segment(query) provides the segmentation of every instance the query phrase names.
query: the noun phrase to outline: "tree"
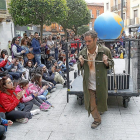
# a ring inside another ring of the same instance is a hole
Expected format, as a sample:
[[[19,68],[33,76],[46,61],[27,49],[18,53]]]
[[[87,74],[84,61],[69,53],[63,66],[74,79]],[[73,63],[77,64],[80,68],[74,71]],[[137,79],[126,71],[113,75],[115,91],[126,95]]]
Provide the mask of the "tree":
[[[50,25],[52,21],[53,22],[59,22],[64,19],[67,13],[67,9],[66,0],[11,0],[10,4],[9,5],[9,12],[11,15],[13,19],[15,25],[24,26],[29,25],[27,24],[39,25],[41,26],[40,30],[41,36],[41,41],[42,39],[43,29],[43,25],[45,24]]]
[[[89,26],[85,25],[80,26],[82,27],[78,27],[78,32],[77,30],[78,35],[81,35],[88,31],[89,31]]]
[[[63,21],[59,22],[60,24],[63,28],[65,32],[66,35],[67,30],[65,29],[70,29],[74,31],[75,35],[77,35],[78,26],[79,27],[83,25],[87,25],[90,21],[90,13],[87,7],[87,5],[85,1],[83,0],[67,0],[68,13],[66,17]]]

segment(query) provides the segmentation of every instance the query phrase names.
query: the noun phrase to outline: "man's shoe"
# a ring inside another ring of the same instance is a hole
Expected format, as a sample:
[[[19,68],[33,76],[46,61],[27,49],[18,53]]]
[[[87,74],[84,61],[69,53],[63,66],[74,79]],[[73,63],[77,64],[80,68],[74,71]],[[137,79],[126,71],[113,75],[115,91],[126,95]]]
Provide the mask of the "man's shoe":
[[[101,123],[102,122],[98,122],[94,121],[91,125],[91,128],[94,129],[98,127]]]

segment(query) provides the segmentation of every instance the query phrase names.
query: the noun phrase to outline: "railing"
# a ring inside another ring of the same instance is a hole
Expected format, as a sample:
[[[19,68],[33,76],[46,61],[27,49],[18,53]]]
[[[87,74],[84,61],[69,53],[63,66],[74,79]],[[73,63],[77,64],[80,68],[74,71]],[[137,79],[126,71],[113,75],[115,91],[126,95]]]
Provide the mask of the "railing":
[[[112,13],[114,11],[117,11],[121,9],[121,4],[117,4],[119,5],[112,6],[111,9]],[[123,8],[127,8],[127,2],[123,2]]]
[[[111,11],[117,11],[118,9],[118,5],[114,5],[116,6],[111,7]]]
[[[140,18],[136,18],[138,17],[131,19],[130,20],[130,25],[135,25],[140,24]]]
[[[130,20],[130,25],[134,25],[135,23],[135,18],[131,19]]]
[[[123,2],[123,8],[127,8],[127,2]],[[122,9],[121,8],[121,4],[118,4],[118,10]]]

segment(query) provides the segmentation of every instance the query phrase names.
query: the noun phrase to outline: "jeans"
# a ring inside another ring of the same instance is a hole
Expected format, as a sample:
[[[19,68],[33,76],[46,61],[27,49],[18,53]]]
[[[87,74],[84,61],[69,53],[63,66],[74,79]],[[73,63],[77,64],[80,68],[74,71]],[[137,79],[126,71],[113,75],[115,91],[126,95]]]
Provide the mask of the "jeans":
[[[17,80],[21,77],[21,73],[15,72],[8,72],[9,75],[13,77],[13,78]]]
[[[42,95],[39,95],[38,98],[40,98],[42,100],[46,100],[46,97],[48,93],[48,90],[45,90]]]
[[[35,54],[35,64],[37,62],[38,65],[42,64],[41,63],[41,54]]]

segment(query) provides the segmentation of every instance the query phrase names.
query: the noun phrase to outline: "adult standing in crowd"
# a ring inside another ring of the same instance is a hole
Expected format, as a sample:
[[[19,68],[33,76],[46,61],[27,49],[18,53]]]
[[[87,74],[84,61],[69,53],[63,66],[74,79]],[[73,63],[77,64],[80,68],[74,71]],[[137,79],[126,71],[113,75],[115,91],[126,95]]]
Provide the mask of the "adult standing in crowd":
[[[26,64],[28,60],[27,55],[29,53],[34,49],[32,48],[28,48],[27,42],[28,44],[28,42],[26,38],[23,38],[21,41],[21,46],[22,50],[25,50],[25,53],[23,54],[24,64]]]
[[[51,56],[55,57],[55,47],[53,39],[52,41],[52,37],[53,36],[49,35],[47,43],[48,46],[50,51],[50,56]]]
[[[41,53],[40,46],[41,48],[40,43],[38,39],[39,39],[39,35],[36,31],[34,34],[34,38],[32,40],[33,53],[35,58],[35,64],[37,62],[38,65],[42,64],[41,63]]]
[[[101,117],[99,112],[102,112],[107,111],[107,102],[108,94],[107,75],[107,69],[111,68],[114,64],[112,59],[111,54],[109,49],[103,45],[99,44],[97,44],[97,33],[94,31],[89,31],[85,33],[85,37],[84,37],[86,44],[86,48],[85,48],[80,52],[79,57],[78,67],[81,71],[82,68],[84,71],[83,83],[84,95],[85,108],[88,110],[89,116],[91,112],[93,119],[94,117],[94,122],[92,123],[91,128],[95,128],[101,124]],[[100,62],[100,63],[97,61],[103,61],[102,63]],[[96,101],[96,97],[97,99],[97,104]]]
[[[12,49],[13,57],[15,57],[23,55],[25,52],[26,51],[22,49],[20,45],[19,47],[19,42],[20,44],[19,39],[18,37],[14,37],[12,41],[13,44]]]

